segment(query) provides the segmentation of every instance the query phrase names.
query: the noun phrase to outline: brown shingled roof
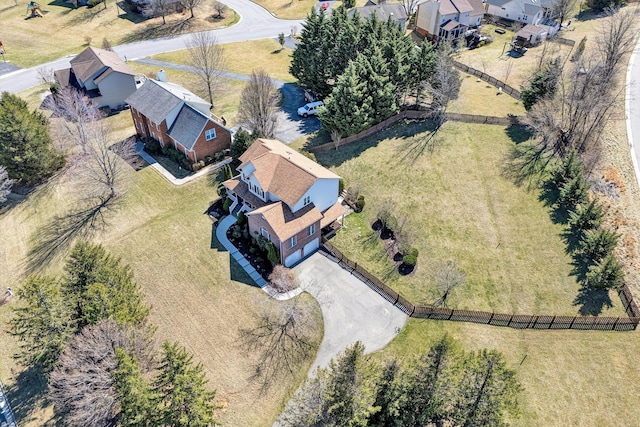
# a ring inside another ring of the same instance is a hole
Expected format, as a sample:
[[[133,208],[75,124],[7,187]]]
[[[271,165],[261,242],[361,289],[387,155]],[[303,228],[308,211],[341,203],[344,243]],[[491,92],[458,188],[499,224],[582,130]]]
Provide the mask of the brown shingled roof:
[[[275,233],[280,241],[282,242],[320,220],[324,217],[313,204],[308,205],[294,213],[292,213],[288,206],[281,202],[276,202],[247,213],[246,216],[260,215],[264,217]]]
[[[92,47],[88,47],[74,58],[70,61],[71,67],[77,77],[84,81],[86,81],[101,69],[105,67],[109,68],[114,71],[126,74],[135,75],[132,69],[125,64],[115,52],[99,49]]]

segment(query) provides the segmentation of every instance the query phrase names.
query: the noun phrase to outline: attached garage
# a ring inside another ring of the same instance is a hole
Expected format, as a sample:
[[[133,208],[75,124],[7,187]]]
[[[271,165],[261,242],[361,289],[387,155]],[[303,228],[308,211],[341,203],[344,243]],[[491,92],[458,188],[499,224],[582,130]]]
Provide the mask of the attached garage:
[[[303,249],[303,256],[306,257],[315,251],[319,248],[319,238],[318,238],[314,240],[305,245]]]
[[[293,253],[286,257],[284,265],[287,267],[290,267],[301,259],[301,250],[299,249]]]

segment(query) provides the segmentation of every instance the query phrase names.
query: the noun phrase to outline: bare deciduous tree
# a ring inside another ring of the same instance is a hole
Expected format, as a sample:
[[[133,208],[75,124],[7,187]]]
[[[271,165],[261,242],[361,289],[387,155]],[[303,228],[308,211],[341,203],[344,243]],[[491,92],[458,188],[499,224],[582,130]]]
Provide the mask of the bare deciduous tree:
[[[417,7],[420,0],[401,0],[401,4],[407,16],[408,17],[409,17],[414,13],[416,12]]]
[[[63,414],[64,424],[72,426],[101,426],[112,425],[116,420],[119,409],[119,405],[112,373],[117,365],[114,349],[121,348],[136,356],[142,369],[149,370],[151,361],[149,337],[148,333],[136,333],[123,329],[114,321],[108,320],[86,328],[72,339],[60,357],[58,366],[51,374],[49,385],[49,397],[53,403],[57,413]]]
[[[554,15],[559,17],[561,25],[569,15],[575,8],[577,0],[555,0],[553,4],[552,11]]]
[[[604,12],[607,17],[605,21],[603,21],[601,29],[597,32],[596,39],[596,46],[602,58],[605,73],[609,76],[613,78],[626,54],[632,52],[635,46],[635,40],[640,30],[638,30],[636,12],[628,8],[623,10],[616,7],[607,7]]]
[[[315,321],[311,314],[311,306],[298,297],[270,310],[266,310],[259,314],[255,326],[249,329],[241,329],[242,342],[249,352],[258,352],[258,358],[252,378],[259,383],[262,392],[266,392],[277,377],[283,374],[294,375],[300,365],[311,353],[314,347],[313,334],[316,327]]]
[[[457,268],[455,261],[448,261],[448,262],[437,265],[434,276],[436,284],[439,289],[441,294],[440,298],[433,303],[434,306],[447,306],[447,300],[453,290],[464,283],[466,279],[465,273],[461,270]]]
[[[431,81],[427,84],[427,88],[432,97],[432,106],[435,114],[434,119],[437,124],[435,133],[442,125],[446,119],[446,110],[450,101],[458,97],[461,85],[461,77],[459,72],[453,67],[451,56],[452,48],[449,44],[444,44],[438,49],[435,68]]]
[[[281,98],[280,92],[278,91],[269,75],[263,70],[253,71],[248,85],[242,91],[238,115],[238,121],[253,131],[256,131],[268,138],[274,137],[278,122],[277,121],[278,104]]]
[[[287,292],[299,287],[298,282],[296,275],[294,271],[282,265],[279,264],[274,267],[272,272],[268,278],[271,286],[279,292]]]
[[[70,86],[61,90],[58,94],[46,98],[44,107],[54,112],[52,116],[59,119],[53,121],[62,133],[61,139],[70,141],[81,148],[83,153],[87,154],[87,148],[94,124],[104,116],[100,110],[91,101],[86,95]]]
[[[335,129],[331,131],[331,139],[336,149],[337,151],[342,141],[342,135],[341,135],[339,130]]]
[[[208,98],[213,107],[213,90],[220,85],[220,79],[225,67],[223,49],[217,42],[216,36],[210,32],[199,32],[191,35],[185,43],[189,53],[190,59],[190,64],[194,69],[196,73],[207,88]]]
[[[0,165],[0,204],[6,201],[7,197],[11,191],[13,180],[9,179],[8,174],[4,167]]]
[[[228,10],[228,6],[223,3],[215,0],[212,7],[216,13],[216,18],[217,18],[221,19],[225,17],[226,11]]]
[[[154,15],[156,16],[160,15],[162,17],[162,21],[163,25],[166,24],[166,16],[168,12],[168,10],[169,0],[152,0],[152,6],[154,11]]]
[[[194,9],[198,7],[199,7],[203,0],[181,0],[181,4],[186,8],[190,9],[190,18],[194,18]]]
[[[43,67],[38,68],[38,76],[41,82],[45,84],[49,85],[55,82],[54,76],[54,72],[52,68],[43,66]]]

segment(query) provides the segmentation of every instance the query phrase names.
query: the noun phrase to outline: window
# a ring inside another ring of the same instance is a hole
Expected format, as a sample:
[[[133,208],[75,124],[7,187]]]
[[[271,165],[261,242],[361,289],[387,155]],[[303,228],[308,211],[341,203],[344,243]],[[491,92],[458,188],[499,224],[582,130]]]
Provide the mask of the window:
[[[308,232],[308,236],[312,236],[315,232],[315,224],[313,224],[309,226]]]
[[[260,234],[268,240],[270,241],[270,236],[268,232],[265,228],[261,227]]]
[[[289,247],[292,248],[296,246],[297,242],[297,236],[293,236],[292,238],[291,236]]]
[[[310,202],[310,196],[306,196],[303,201],[303,205],[305,206],[309,204]]]
[[[208,141],[215,138],[216,136],[216,134],[215,129],[208,129],[210,130],[206,130],[205,135],[207,141]]]

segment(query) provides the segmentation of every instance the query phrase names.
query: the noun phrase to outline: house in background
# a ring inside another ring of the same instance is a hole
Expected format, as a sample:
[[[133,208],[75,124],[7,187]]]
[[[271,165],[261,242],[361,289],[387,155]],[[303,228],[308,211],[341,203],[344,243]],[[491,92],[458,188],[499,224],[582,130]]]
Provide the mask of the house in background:
[[[120,109],[124,107],[126,98],[136,91],[136,75],[120,58],[115,52],[89,47],[70,61],[71,68],[54,71],[54,78],[61,88],[72,86],[85,92],[99,108],[108,107],[112,109]]]
[[[366,4],[362,7],[355,8],[348,13],[351,18],[355,13],[356,10],[362,19],[370,19],[375,14],[379,20],[386,22],[389,18],[398,23],[398,24],[402,30],[406,30],[407,15],[401,3],[393,3],[377,4],[370,0],[368,0]]]
[[[526,24],[538,25],[540,24],[552,27],[555,27],[557,23],[552,20],[553,16],[553,12],[554,0],[486,0],[487,7],[486,14],[512,21],[517,21]]]
[[[194,163],[230,147],[231,141],[231,130],[211,118],[210,113],[211,104],[181,86],[166,81],[166,73],[161,70],[158,74],[158,80],[149,79],[136,91],[125,100],[129,104],[137,133],[142,137],[149,137],[158,141],[162,147],[169,145],[184,153],[184,155]]]
[[[277,140],[257,139],[240,158],[239,175],[223,183],[227,191],[227,195],[233,202],[229,209],[235,214],[243,210],[246,215],[251,236],[261,236],[272,242],[279,252],[282,264],[289,267],[316,251],[321,246],[321,229],[342,220],[345,210],[339,199],[339,176]]]
[[[416,15],[416,31],[430,40],[436,42],[442,40],[447,40],[451,41],[465,35],[466,31],[470,29],[479,27],[482,21],[484,14],[484,6],[482,0],[427,0],[418,4]]]

